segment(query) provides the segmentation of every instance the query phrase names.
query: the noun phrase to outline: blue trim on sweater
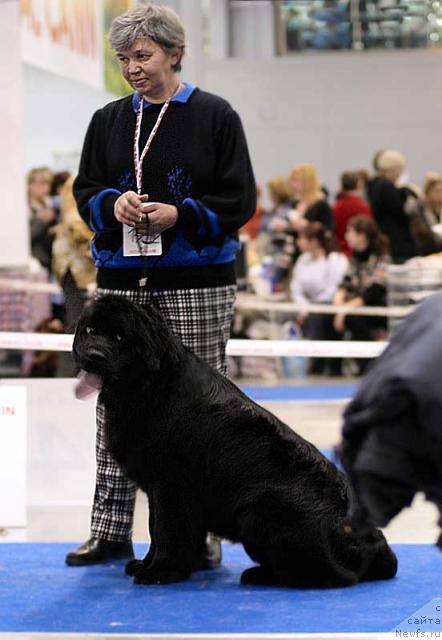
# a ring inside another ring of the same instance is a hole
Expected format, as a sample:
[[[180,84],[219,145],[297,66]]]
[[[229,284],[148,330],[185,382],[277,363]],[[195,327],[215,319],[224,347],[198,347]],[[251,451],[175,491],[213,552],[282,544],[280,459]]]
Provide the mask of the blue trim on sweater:
[[[95,233],[113,230],[118,224],[117,220],[115,225],[111,226],[105,226],[102,219],[101,204],[104,198],[111,194],[121,195],[121,192],[115,189],[110,188],[102,191],[90,198],[89,202],[88,202],[90,210],[90,226]]]
[[[219,223],[217,214],[213,211],[207,207],[206,207],[200,202],[192,198],[186,198],[183,202],[183,204],[187,204],[191,206],[195,211],[199,217],[200,221],[200,225],[197,232],[200,235],[204,235],[206,230],[206,226],[204,223],[202,216],[203,212],[206,214],[211,230],[211,237],[215,238],[219,236],[221,232],[220,224]]]
[[[167,267],[188,267],[213,265],[229,263],[233,261],[240,246],[238,240],[232,237],[226,237],[225,241],[221,247],[208,246],[198,251],[188,242],[184,238],[177,228],[177,236],[175,241],[164,256],[153,256],[149,257],[123,256],[122,246],[114,253],[108,250],[97,251],[93,241],[92,246],[92,254],[96,267],[122,268]]]
[[[196,86],[190,83],[184,82],[184,87],[172,98],[172,102],[177,102],[186,103],[193,92],[196,88]],[[140,94],[138,92],[134,92],[132,99],[132,103],[134,111],[137,112],[139,107]],[[144,104],[143,109],[150,107],[153,103],[148,102],[144,97]]]

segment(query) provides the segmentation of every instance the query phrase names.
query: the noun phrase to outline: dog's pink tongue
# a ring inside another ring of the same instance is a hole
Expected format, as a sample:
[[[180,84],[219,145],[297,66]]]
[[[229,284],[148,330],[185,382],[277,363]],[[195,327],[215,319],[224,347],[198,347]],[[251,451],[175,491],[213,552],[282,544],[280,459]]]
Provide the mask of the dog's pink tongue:
[[[78,376],[77,383],[75,387],[75,395],[77,399],[83,399],[95,392],[101,389],[102,385],[102,379],[95,374],[81,370]]]

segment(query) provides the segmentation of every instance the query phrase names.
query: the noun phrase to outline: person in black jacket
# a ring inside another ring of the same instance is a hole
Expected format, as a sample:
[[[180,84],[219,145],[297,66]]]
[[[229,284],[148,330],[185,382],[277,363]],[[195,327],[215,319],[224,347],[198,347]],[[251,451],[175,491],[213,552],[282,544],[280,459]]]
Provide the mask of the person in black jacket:
[[[379,174],[367,182],[367,193],[374,217],[381,230],[387,237],[390,243],[391,258],[394,263],[400,264],[417,255],[417,250],[410,227],[410,219],[407,213],[407,191],[398,187],[396,183],[405,170],[405,159],[399,152],[391,150],[385,150],[377,154],[376,163]]]
[[[179,73],[185,48],[184,29],[176,13],[165,7],[148,4],[129,11],[113,20],[109,38],[119,60],[122,74],[134,90],[133,94],[110,103],[95,113],[87,131],[74,192],[80,214],[95,234],[91,249],[97,269],[98,296],[108,293],[122,295],[141,305],[152,304],[159,308],[183,343],[221,372],[226,373],[225,347],[229,334],[236,288],[234,262],[239,245],[237,231],[254,213],[256,202],[256,188],[246,142],[240,118],[227,101],[180,80]],[[131,537],[136,487],[124,475],[107,450],[103,435],[104,409],[99,400],[97,407],[97,478],[92,517],[90,539],[65,557],[69,565],[83,565],[133,556]],[[208,566],[215,566],[220,561],[220,546],[218,541],[209,550]]]
[[[342,441],[339,451],[341,460],[353,483],[359,502],[359,509],[355,510],[354,518],[382,527],[405,507],[410,505],[416,492],[424,492],[428,500],[434,502],[441,516],[438,524],[442,527],[442,400],[440,371],[442,356],[442,292],[438,292],[424,301],[400,325],[383,354],[378,358],[362,381],[354,398],[344,411]],[[437,543],[442,550],[442,534]]]

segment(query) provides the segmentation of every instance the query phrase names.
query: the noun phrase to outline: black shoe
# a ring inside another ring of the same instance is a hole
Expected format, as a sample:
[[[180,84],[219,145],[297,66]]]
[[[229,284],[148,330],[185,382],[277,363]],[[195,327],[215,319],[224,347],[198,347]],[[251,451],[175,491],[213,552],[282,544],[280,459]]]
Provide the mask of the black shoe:
[[[206,539],[206,550],[204,559],[202,569],[216,569],[221,565],[222,557],[221,540],[213,535],[209,533]]]
[[[120,542],[107,541],[92,537],[73,551],[67,554],[65,560],[66,564],[70,566],[79,566],[103,563],[109,562],[114,560],[129,559],[133,558],[134,554],[131,540]]]

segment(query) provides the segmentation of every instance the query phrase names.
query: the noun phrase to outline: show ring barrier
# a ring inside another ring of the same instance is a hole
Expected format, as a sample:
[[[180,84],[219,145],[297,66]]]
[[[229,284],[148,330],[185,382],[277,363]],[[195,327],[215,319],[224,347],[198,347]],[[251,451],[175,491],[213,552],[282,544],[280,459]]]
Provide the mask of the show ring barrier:
[[[373,358],[379,356],[388,344],[386,341],[365,342],[344,341],[274,340],[230,339],[227,345],[227,356],[254,356],[271,357],[280,356],[358,358]],[[277,314],[294,316],[298,313],[333,314],[340,313],[357,316],[373,316],[393,318],[403,318],[413,310],[414,305],[389,307],[351,307],[344,305],[310,304],[297,304],[289,302],[261,299],[251,294],[239,293],[235,305],[235,309],[245,311],[268,312],[273,322]],[[25,350],[72,351],[73,336],[69,334],[55,334],[12,332],[0,332],[0,349]],[[33,283],[20,280],[10,280],[0,277],[0,288],[15,290],[29,290],[37,293],[46,294],[60,292],[60,286],[50,283]]]

